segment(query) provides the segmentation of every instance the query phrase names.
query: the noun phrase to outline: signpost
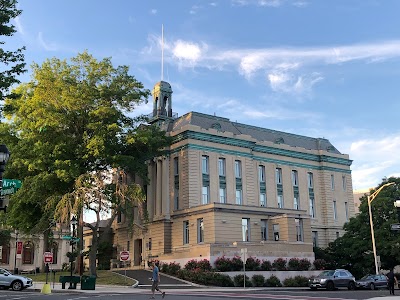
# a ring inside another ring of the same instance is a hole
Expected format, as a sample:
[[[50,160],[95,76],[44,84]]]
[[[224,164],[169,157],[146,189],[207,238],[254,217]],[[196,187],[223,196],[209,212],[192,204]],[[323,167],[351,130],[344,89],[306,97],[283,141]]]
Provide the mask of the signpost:
[[[120,261],[124,262],[125,274],[125,281],[127,277],[126,276],[126,261],[128,261],[130,256],[130,255],[129,251],[121,251],[120,254]]]
[[[247,258],[247,248],[242,248],[241,250],[242,256],[243,266],[244,276],[243,274],[244,285],[244,289],[246,286],[246,275],[245,266]]]

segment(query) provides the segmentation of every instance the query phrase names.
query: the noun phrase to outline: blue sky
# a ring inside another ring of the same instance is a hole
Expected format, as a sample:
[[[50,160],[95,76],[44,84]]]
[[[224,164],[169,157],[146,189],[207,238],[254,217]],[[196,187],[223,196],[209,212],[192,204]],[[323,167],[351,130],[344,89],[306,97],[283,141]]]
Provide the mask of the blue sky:
[[[342,153],[349,154],[352,161],[353,188],[359,190],[377,186],[383,177],[400,176],[400,128],[399,124],[400,102],[400,17],[400,0],[337,0],[333,1],[313,0],[181,0],[177,1],[153,0],[142,1],[68,0],[19,0],[19,8],[24,11],[14,22],[19,32],[12,37],[5,39],[7,48],[26,45],[26,61],[29,65],[33,62],[40,63],[51,57],[68,59],[86,50],[99,59],[110,57],[115,65],[129,65],[131,73],[149,89],[161,78],[161,26],[164,25],[164,77],[173,87],[173,111],[180,115],[193,111],[222,116],[238,122],[307,136],[328,138]],[[151,102],[138,108],[138,113],[151,113]],[[19,79],[26,82],[29,78],[29,73]]]

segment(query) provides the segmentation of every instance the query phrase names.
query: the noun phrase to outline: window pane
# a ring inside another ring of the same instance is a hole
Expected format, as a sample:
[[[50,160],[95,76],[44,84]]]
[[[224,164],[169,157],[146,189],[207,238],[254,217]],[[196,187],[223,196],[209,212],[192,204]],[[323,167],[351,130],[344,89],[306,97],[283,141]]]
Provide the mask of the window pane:
[[[226,190],[225,188],[221,188],[219,189],[220,203],[226,203]]]
[[[218,163],[219,176],[225,176],[225,159],[223,158],[219,158]]]
[[[207,186],[203,186],[202,189],[202,204],[208,204],[209,202],[209,187]]]
[[[250,240],[249,235],[249,219],[245,218],[243,218],[242,221],[242,241],[248,241]]]
[[[307,173],[308,188],[313,188],[313,174],[311,173]]]
[[[275,171],[276,179],[276,184],[282,184],[282,169],[280,168],[276,168],[276,173]]]
[[[204,222],[202,217],[200,220],[199,218],[197,223],[198,227],[198,243],[200,243],[204,242]]]
[[[293,186],[298,186],[298,172],[296,170],[292,170],[292,182]]]
[[[264,193],[260,193],[260,206],[265,207],[266,205],[266,194]]]
[[[236,160],[235,163],[235,177],[237,178],[241,178],[241,162]]]
[[[261,182],[265,182],[265,166],[260,165],[258,168],[259,176],[259,181]]]
[[[207,156],[202,156],[202,172],[203,174],[207,174],[209,173],[208,169],[209,171],[209,165],[208,167],[209,161],[209,157]]]
[[[242,203],[242,190],[238,190],[237,188],[236,193],[236,204],[241,205]]]
[[[278,208],[283,208],[284,206],[283,199],[283,195],[279,195],[277,196]]]

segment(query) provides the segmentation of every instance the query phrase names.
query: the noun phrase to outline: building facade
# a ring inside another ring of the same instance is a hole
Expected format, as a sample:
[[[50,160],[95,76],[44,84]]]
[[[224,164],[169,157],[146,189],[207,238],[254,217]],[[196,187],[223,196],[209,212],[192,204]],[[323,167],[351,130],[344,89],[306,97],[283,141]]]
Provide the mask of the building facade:
[[[148,161],[149,183],[146,187],[148,222],[129,235],[122,217],[116,220],[113,227],[118,250],[128,250],[132,255],[132,266],[142,265],[146,261],[156,259],[166,262],[176,261],[184,265],[188,260],[208,258],[213,263],[217,257],[241,255],[242,249],[246,249],[247,255],[272,261],[277,257],[287,258],[296,257],[314,259],[313,246],[324,247],[341,235],[343,226],[354,214],[354,206],[349,155],[340,153],[327,139],[302,136],[233,122],[226,118],[194,112],[190,112],[180,117],[175,116],[172,111],[172,89],[169,83],[161,81],[153,88],[153,111],[149,122],[160,126],[173,140],[167,155]]]

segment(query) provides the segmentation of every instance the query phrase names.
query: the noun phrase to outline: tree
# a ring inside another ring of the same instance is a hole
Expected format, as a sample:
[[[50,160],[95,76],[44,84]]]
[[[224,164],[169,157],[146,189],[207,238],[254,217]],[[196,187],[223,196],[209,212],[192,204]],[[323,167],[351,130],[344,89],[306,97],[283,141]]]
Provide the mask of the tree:
[[[14,77],[17,75],[19,75],[25,72],[25,67],[23,50],[25,50],[25,46],[14,51],[7,51],[2,47],[0,50],[0,60],[2,64],[1,68],[0,77],[0,100],[2,100],[12,85],[20,81]],[[17,1],[15,0],[0,0],[0,36],[12,36],[16,31],[15,26],[9,24],[11,19],[15,18],[21,14],[21,10],[16,9]],[[5,44],[4,41],[0,41],[1,46]]]
[[[39,232],[47,228],[59,206],[57,216],[63,221],[69,221],[71,213],[79,213],[90,197],[81,191],[94,192],[100,181],[93,180],[98,176],[102,176],[114,168],[120,168],[146,179],[147,166],[143,163],[150,158],[162,154],[161,149],[169,144],[169,138],[155,126],[144,126],[145,117],[129,117],[133,110],[142,103],[146,102],[150,92],[128,72],[128,66],[113,67],[110,57],[99,61],[86,52],[71,59],[70,63],[55,58],[47,60],[41,65],[33,65],[33,79],[13,90],[17,97],[7,98],[4,113],[9,122],[7,133],[0,131],[12,142],[9,146],[13,154],[7,166],[9,176],[23,180],[22,187],[12,198],[8,214],[8,224],[27,232]],[[109,186],[104,186],[104,198],[99,190],[90,207],[100,200],[99,210],[112,208],[106,202],[113,197]],[[60,214],[60,201],[65,203],[64,210]],[[75,200],[74,195],[80,197]]]
[[[367,194],[361,198],[360,213],[344,225],[345,234],[330,244],[327,250],[328,254],[336,261],[336,267],[346,267],[357,277],[370,273],[375,273],[375,268],[373,252],[367,199]],[[400,258],[398,255],[400,244],[400,233],[391,231],[389,226],[394,223],[398,223],[397,215],[397,211],[393,204],[395,200],[400,198],[400,178],[394,178],[392,177],[382,182],[375,190],[387,182],[395,182],[394,186],[384,187],[371,204],[377,254],[380,258],[383,269],[389,269],[400,263]]]

